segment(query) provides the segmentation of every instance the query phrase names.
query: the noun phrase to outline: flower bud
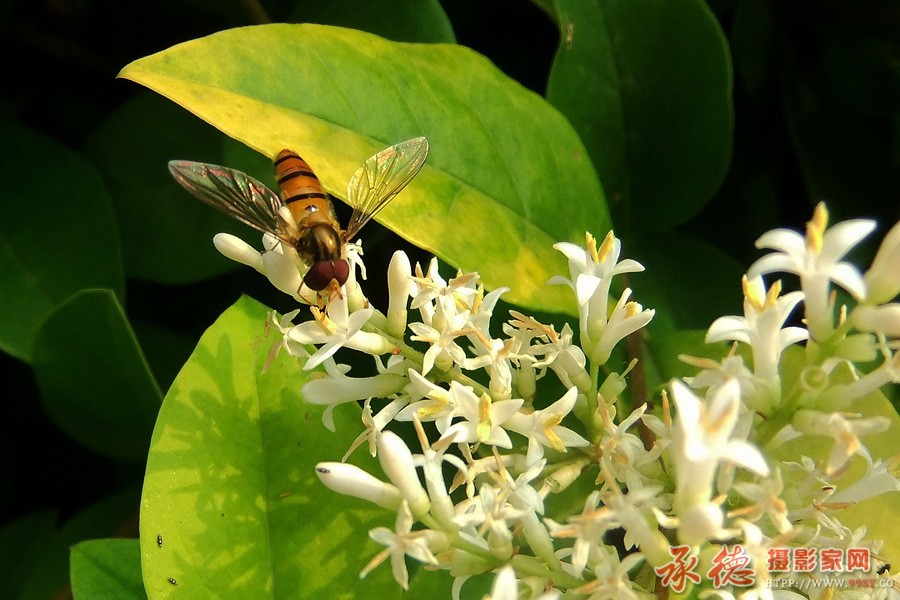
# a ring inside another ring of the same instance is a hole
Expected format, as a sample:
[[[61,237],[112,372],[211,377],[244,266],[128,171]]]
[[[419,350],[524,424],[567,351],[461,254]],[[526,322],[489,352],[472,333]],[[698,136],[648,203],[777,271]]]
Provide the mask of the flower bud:
[[[358,331],[350,337],[346,344],[347,347],[375,356],[378,356],[392,352],[396,348],[394,344],[379,333],[375,333],[363,331]]]
[[[408,381],[401,375],[390,373],[382,373],[371,377],[326,377],[311,379],[301,387],[301,394],[306,401],[313,404],[333,405],[341,403],[368,399],[374,397],[381,398],[388,397],[401,391]]]
[[[251,267],[261,273],[264,273],[263,261],[261,255],[258,251],[241,239],[236,236],[225,233],[219,233],[214,236],[213,241],[215,247],[222,255],[229,259]]]
[[[547,528],[538,518],[536,513],[532,511],[527,511],[523,516],[521,522],[523,526],[523,533],[528,544],[536,556],[546,561],[548,565],[554,566],[558,565],[558,560],[554,552],[554,544]]]
[[[298,292],[303,284],[303,274],[297,269],[297,263],[290,257],[277,251],[264,252],[261,259],[264,267],[263,272],[274,286],[281,291],[300,300]]]
[[[411,265],[408,257],[404,251],[396,251],[392,257],[388,269],[389,304],[387,314],[387,332],[395,337],[402,338],[405,332],[407,323],[407,306],[410,293],[411,279]]]
[[[882,333],[889,337],[900,337],[900,303],[890,303],[876,307],[865,305],[858,305],[851,313],[850,319],[854,326],[862,331]]]
[[[391,481],[400,491],[403,497],[408,502],[412,515],[419,517],[430,511],[430,500],[418,477],[411,452],[402,439],[392,432],[387,431],[379,435],[377,443],[378,456],[382,469]]]
[[[378,479],[360,468],[350,464],[335,462],[324,462],[316,464],[316,473],[322,483],[332,490],[342,494],[367,500],[392,511],[398,509],[403,499],[398,489],[394,486]]]

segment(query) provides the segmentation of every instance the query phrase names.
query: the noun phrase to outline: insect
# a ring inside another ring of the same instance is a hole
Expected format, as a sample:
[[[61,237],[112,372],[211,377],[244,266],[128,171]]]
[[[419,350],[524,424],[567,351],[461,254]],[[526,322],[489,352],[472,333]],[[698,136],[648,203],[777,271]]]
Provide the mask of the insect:
[[[157,539],[157,544],[159,548],[162,548],[163,546],[163,539],[162,534],[158,534]]]
[[[320,292],[336,283],[338,288],[346,283],[350,270],[345,254],[346,244],[416,176],[425,161],[428,151],[428,139],[418,136],[385,149],[371,157],[355,172],[348,183],[347,200],[353,211],[346,229],[342,229],[334,211],[331,201],[307,162],[291,150],[282,150],[274,160],[275,173],[281,192],[280,196],[252,177],[242,172],[222,166],[183,160],[169,161],[169,170],[177,182],[202,201],[262,232],[271,234],[295,250],[309,268],[302,281],[310,289]]]

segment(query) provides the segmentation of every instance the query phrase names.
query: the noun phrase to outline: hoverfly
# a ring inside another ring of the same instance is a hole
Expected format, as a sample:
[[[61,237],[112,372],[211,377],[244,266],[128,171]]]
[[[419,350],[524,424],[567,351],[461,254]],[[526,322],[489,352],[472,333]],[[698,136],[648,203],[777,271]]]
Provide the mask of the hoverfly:
[[[295,250],[309,269],[302,280],[305,285],[316,292],[321,292],[336,282],[338,288],[346,283],[350,269],[345,254],[346,244],[417,175],[428,154],[428,139],[419,137],[396,144],[370,157],[354,174],[348,183],[347,200],[353,211],[346,229],[341,228],[331,201],[307,162],[291,150],[282,150],[274,160],[275,174],[281,190],[281,197],[253,177],[242,172],[222,166],[191,161],[177,160],[169,162],[169,169],[176,181],[200,200],[264,233],[269,233]]]

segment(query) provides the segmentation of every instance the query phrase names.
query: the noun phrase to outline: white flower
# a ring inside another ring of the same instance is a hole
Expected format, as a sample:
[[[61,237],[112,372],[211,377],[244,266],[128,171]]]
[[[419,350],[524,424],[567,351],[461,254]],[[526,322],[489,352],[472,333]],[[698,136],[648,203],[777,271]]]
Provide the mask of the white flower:
[[[411,265],[408,257],[404,251],[396,251],[393,256],[388,267],[388,278],[389,304],[387,314],[387,332],[401,339],[405,332],[407,323],[407,307],[412,286],[411,277]]]
[[[434,310],[435,301],[440,298],[444,298],[452,303],[464,306],[467,311],[472,308],[473,300],[477,293],[476,285],[478,278],[477,273],[459,274],[448,283],[439,275],[437,258],[433,258],[430,263],[427,275],[422,273],[420,265],[416,264],[416,274],[412,279],[413,285],[410,291],[413,299],[409,307],[419,310],[424,318],[426,323],[430,322],[431,314]]]
[[[335,427],[332,412],[337,405],[377,397],[387,397],[400,391],[404,387],[406,380],[402,375],[390,372],[380,373],[374,376],[358,378],[348,377],[344,374],[350,369],[348,365],[336,365],[330,357],[323,362],[326,372],[324,377],[312,377],[301,387],[301,394],[306,401],[312,404],[326,405],[328,407],[323,415],[323,422],[330,431],[334,431]]]
[[[453,381],[450,388],[451,395],[457,408],[457,416],[463,417],[464,421],[455,423],[444,433],[444,437],[449,436],[452,431],[455,436],[454,441],[460,443],[482,443],[511,449],[512,443],[503,426],[521,407],[524,401],[520,399],[503,400],[494,402],[489,395],[476,396],[472,388]]]
[[[791,530],[792,526],[787,516],[788,511],[786,503],[782,498],[784,487],[780,470],[776,468],[772,477],[762,479],[759,483],[745,482],[737,482],[733,486],[739,493],[750,501],[750,505],[730,512],[728,516],[741,516],[751,521],[755,521],[766,514],[779,533],[785,533]]]
[[[622,494],[615,486],[604,497],[605,503],[612,511],[616,519],[626,531],[624,541],[626,549],[637,547],[652,566],[661,566],[670,560],[669,542],[657,526],[660,513],[659,509],[661,488],[657,484],[640,488],[630,488],[628,494]],[[650,518],[651,513],[656,516],[655,520]]]
[[[274,310],[268,314],[266,325],[266,336],[273,327],[280,334],[279,339],[273,342],[263,367],[265,373],[277,357],[281,350],[285,351],[290,355],[300,358],[308,359],[309,353],[303,345],[293,341],[287,334],[290,329],[294,327],[293,320],[299,312],[299,309],[287,313],[279,318]]]
[[[866,296],[865,282],[862,275],[856,267],[849,263],[840,261],[844,255],[871,232],[875,227],[875,221],[862,219],[846,221],[827,228],[828,214],[824,204],[820,203],[815,210],[812,220],[808,222],[806,236],[787,229],[776,229],[762,235],[756,242],[757,248],[768,248],[776,251],[757,260],[748,271],[748,276],[752,278],[763,274],[775,272],[788,272],[799,276],[806,306],[806,316],[811,334],[816,339],[824,339],[833,331],[833,317],[830,301],[829,285],[832,281],[846,290],[858,301]]]
[[[468,327],[467,313],[451,313],[445,308],[448,304],[439,301],[431,325],[423,323],[409,323],[408,327],[413,333],[410,340],[428,342],[430,346],[424,355],[422,374],[427,375],[435,365],[439,370],[449,370],[454,364],[461,365],[466,359],[465,352],[456,340],[461,336],[467,335],[471,331]]]
[[[599,332],[599,336],[591,339],[597,339],[590,351],[590,358],[594,364],[605,364],[616,344],[630,334],[645,326],[654,316],[655,310],[643,308],[640,304],[628,300],[631,294],[631,290],[626,288],[609,318],[607,322],[604,317],[602,327]],[[592,325],[589,321],[589,330]]]
[[[546,446],[551,447],[560,452],[565,452],[568,447],[583,447],[589,445],[588,441],[575,432],[561,425],[562,421],[571,411],[577,399],[578,391],[577,387],[571,387],[563,397],[544,409],[537,410],[529,414],[518,412],[512,415],[507,425],[508,429],[515,431]]]
[[[402,438],[390,431],[384,431],[377,438],[377,451],[379,462],[384,472],[390,480],[400,491],[413,514],[420,516],[427,513],[430,507],[430,500],[418,477],[415,466],[415,461],[409,449]]]
[[[566,387],[576,386],[584,392],[589,391],[591,384],[591,379],[585,368],[586,358],[581,348],[573,343],[573,331],[567,322],[558,335],[554,328],[545,326],[543,332],[549,343],[532,345],[530,351],[537,357],[543,357],[532,365],[537,369],[550,367]]]
[[[452,522],[456,512],[451,498],[448,493],[442,471],[443,463],[446,462],[456,468],[461,477],[467,478],[468,474],[466,465],[458,456],[444,453],[452,442],[452,438],[445,438],[431,445],[419,420],[413,419],[423,454],[414,456],[414,463],[422,468],[429,497],[431,501],[431,514],[445,527],[452,530]]]
[[[408,573],[405,561],[406,554],[424,564],[437,565],[438,561],[433,552],[442,550],[448,545],[446,538],[442,533],[430,530],[422,530],[412,531],[413,518],[408,506],[403,502],[398,512],[394,532],[382,526],[369,531],[370,536],[374,541],[388,547],[383,551],[375,556],[364,568],[360,574],[361,578],[366,576],[369,572],[389,557],[391,561],[392,571],[394,578],[404,589],[408,589]]]
[[[619,274],[644,271],[644,267],[632,259],[619,260],[621,243],[610,230],[598,250],[594,237],[587,232],[585,248],[566,242],[557,243],[553,246],[569,259],[570,280],[555,275],[547,284],[567,284],[574,290],[579,308],[580,324],[582,346],[586,348],[596,341],[606,323],[608,298],[612,276]]]
[[[900,479],[888,469],[894,468],[895,472],[898,468],[897,460],[886,463],[880,460],[874,460],[867,454],[862,454],[867,464],[866,472],[856,481],[846,487],[840,489],[829,497],[829,501],[838,503],[849,502],[857,503],[886,492],[895,492],[900,491]]]
[[[696,389],[708,388],[708,393],[712,394],[720,387],[730,379],[736,379],[739,384],[741,398],[749,404],[754,403],[760,381],[754,378],[753,374],[744,364],[743,358],[735,353],[736,349],[736,343],[720,363],[711,359],[680,355],[679,359],[686,363],[701,369],[695,376],[683,378],[689,385]],[[752,408],[759,408],[753,404]]]
[[[388,340],[379,334],[360,331],[375,311],[370,307],[361,309],[349,315],[346,298],[340,295],[329,303],[327,313],[310,306],[315,320],[302,323],[289,330],[288,334],[291,339],[302,344],[322,344],[306,363],[304,369],[313,369],[335,353],[340,348],[344,346],[374,355],[384,354],[393,350],[393,344]]]
[[[638,436],[627,431],[644,415],[647,405],[643,404],[618,424],[614,422],[604,403],[600,403],[598,408],[603,420],[603,434],[598,445],[603,466],[618,480],[624,482],[629,489],[640,489],[649,479],[639,469],[657,460],[665,444],[659,440],[650,451],[646,450],[642,441]]]
[[[291,296],[296,300],[308,304],[316,304],[316,292],[303,285],[303,277],[308,268],[292,248],[288,247],[269,234],[264,234],[263,241],[265,251],[261,253],[241,239],[231,234],[219,233],[214,236],[213,243],[217,250],[227,258],[251,267],[268,278],[274,287]]]
[[[511,353],[513,345],[513,339],[505,343],[498,339],[488,339],[478,330],[475,336],[470,336],[478,339],[480,349],[476,351],[478,356],[466,359],[460,364],[464,369],[471,370],[485,368],[488,372],[490,377],[489,384],[489,389],[493,396],[500,400],[507,399],[511,396],[512,388],[512,382]]]
[[[512,538],[512,528],[525,513],[508,503],[503,495],[498,494],[498,490],[489,484],[484,484],[480,487],[478,496],[472,500],[461,504],[466,510],[454,517],[454,522],[464,528],[478,528],[480,534],[487,533],[488,546],[494,555],[502,560],[510,559],[513,551]]]
[[[900,293],[900,221],[889,231],[882,242],[869,270],[865,273],[865,279],[867,290],[866,303],[879,304],[890,301]]]
[[[620,561],[614,552],[604,551],[607,559],[598,561],[593,568],[595,580],[575,590],[579,594],[588,594],[588,600],[640,600],[647,597],[643,594],[639,595],[635,589],[636,585],[629,576],[629,571],[638,564],[644,560],[644,556],[639,553],[630,554]]]
[[[777,280],[767,292],[761,277],[756,277],[751,280],[745,276],[742,280],[744,299],[744,317],[732,316],[720,317],[710,326],[706,338],[707,343],[729,340],[734,340],[750,345],[753,355],[754,373],[768,382],[778,382],[778,370],[781,354],[789,346],[809,338],[808,330],[798,327],[782,327],[795,307],[803,298],[803,292],[792,292],[780,297],[781,284]]]
[[[332,462],[317,463],[315,469],[320,481],[330,489],[338,493],[367,500],[390,510],[397,510],[403,501],[401,494],[395,486],[380,480],[352,464]]]
[[[858,305],[851,312],[850,319],[854,326],[861,331],[881,333],[890,338],[900,337],[900,303],[890,303],[879,306]]]
[[[671,386],[677,413],[672,435],[672,449],[677,475],[677,482],[674,509],[679,514],[693,506],[706,503],[712,495],[712,483],[718,464],[723,461],[741,466],[761,475],[767,475],[768,469],[764,457],[756,447],[745,441],[731,438],[736,427],[740,409],[739,386],[734,379],[724,385],[704,403],[685,385],[676,379]]]
[[[514,570],[512,566],[507,565],[498,571],[491,588],[490,594],[486,598],[486,600],[518,600],[519,596],[518,591],[518,581]]]
[[[411,368],[408,372],[409,382],[403,390],[411,400],[410,404],[398,413],[396,419],[402,421],[412,421],[414,415],[423,422],[434,421],[438,431],[442,434],[446,431],[456,413],[456,406],[450,391],[433,383]]]
[[[603,543],[603,536],[608,532],[620,526],[615,514],[609,507],[600,507],[601,493],[596,490],[589,494],[579,515],[569,517],[567,525],[560,525],[548,519],[552,536],[560,538],[575,538],[570,559],[572,564],[574,573],[580,575],[586,567],[591,549]]]
[[[832,437],[835,442],[827,462],[826,472],[830,477],[837,472],[856,454],[868,455],[868,451],[858,437],[888,430],[890,426],[890,421],[887,417],[877,416],[866,418],[857,418],[850,420],[844,415],[836,412],[829,414],[812,410],[799,410],[794,414],[793,425],[797,430],[813,435],[826,435]]]

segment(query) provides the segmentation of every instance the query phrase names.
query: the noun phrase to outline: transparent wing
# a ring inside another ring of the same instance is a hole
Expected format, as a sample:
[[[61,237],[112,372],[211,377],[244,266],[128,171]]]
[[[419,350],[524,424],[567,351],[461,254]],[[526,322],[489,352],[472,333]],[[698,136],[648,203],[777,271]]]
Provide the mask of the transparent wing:
[[[279,213],[283,205],[280,197],[259,181],[240,171],[216,165],[182,160],[169,161],[169,169],[175,180],[188,191],[202,201],[262,232],[272,234],[291,244],[290,226]]]
[[[417,174],[425,161],[429,148],[427,138],[419,137],[405,141],[381,151],[367,160],[353,175],[348,185],[348,202],[354,210],[347,228],[343,235],[345,241],[352,239],[366,223],[370,220],[394,198]]]

